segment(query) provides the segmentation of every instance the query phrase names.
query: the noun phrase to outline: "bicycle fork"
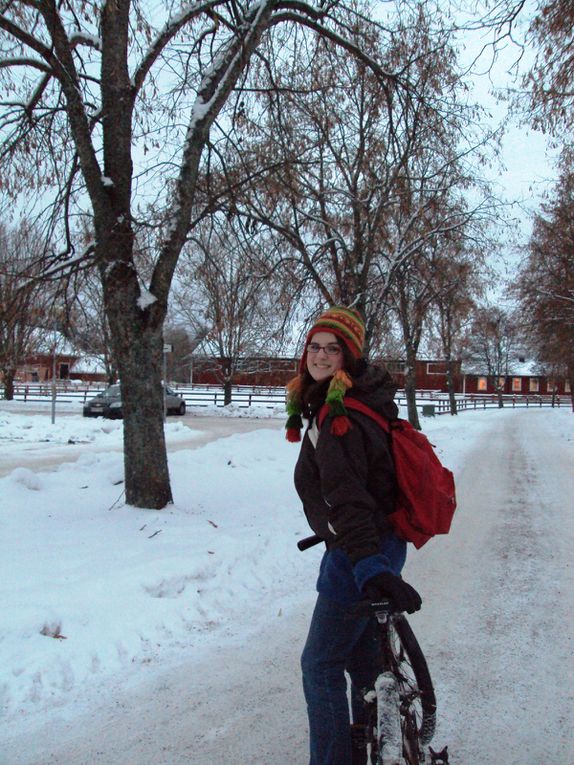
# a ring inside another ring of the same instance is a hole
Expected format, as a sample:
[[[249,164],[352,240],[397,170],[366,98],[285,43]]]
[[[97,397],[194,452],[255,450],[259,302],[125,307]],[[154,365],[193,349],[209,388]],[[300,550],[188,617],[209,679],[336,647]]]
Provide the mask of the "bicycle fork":
[[[399,691],[395,675],[389,671],[385,671],[378,676],[375,683],[375,690],[377,701],[377,728],[378,748],[377,765],[404,765],[402,754],[402,740]]]

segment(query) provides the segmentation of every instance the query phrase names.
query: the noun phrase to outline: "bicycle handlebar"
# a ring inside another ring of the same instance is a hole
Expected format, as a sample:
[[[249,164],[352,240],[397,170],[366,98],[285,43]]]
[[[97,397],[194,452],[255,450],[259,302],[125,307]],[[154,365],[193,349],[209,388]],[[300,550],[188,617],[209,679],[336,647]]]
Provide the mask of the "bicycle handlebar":
[[[351,609],[353,612],[359,616],[369,616],[379,613],[392,614],[401,613],[396,608],[392,600],[385,598],[375,602],[368,600],[362,600],[353,605]]]
[[[393,602],[389,599],[381,599],[380,601],[372,602],[369,600],[362,600],[355,604],[352,609],[357,615],[370,615],[378,612],[393,613],[397,613],[397,609],[394,606]],[[304,551],[324,541],[322,538],[315,534],[297,541],[297,546],[300,551]]]
[[[322,538],[317,535],[313,535],[302,539],[297,542],[297,546],[300,551],[304,551],[324,541]]]

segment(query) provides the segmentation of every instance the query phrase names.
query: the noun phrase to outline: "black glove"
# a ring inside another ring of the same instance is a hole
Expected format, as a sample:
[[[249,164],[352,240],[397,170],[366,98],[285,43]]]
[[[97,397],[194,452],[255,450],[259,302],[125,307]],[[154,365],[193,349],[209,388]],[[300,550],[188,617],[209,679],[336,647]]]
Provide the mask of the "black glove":
[[[400,577],[388,572],[382,572],[367,580],[363,586],[363,590],[366,596],[373,602],[382,599],[390,599],[398,611],[405,611],[410,614],[420,609],[422,604],[421,598],[417,591]]]

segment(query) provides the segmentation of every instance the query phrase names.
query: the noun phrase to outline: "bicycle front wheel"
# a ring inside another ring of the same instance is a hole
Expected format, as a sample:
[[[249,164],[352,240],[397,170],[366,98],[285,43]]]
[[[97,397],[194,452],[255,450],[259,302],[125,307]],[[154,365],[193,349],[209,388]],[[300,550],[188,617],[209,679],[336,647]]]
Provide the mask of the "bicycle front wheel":
[[[403,743],[403,752],[407,765],[418,765],[423,759],[421,748],[432,740],[436,723],[436,699],[427,663],[421,648],[406,618],[401,614],[393,619],[393,628],[391,632],[391,649],[395,665],[395,673],[398,681],[401,711]]]

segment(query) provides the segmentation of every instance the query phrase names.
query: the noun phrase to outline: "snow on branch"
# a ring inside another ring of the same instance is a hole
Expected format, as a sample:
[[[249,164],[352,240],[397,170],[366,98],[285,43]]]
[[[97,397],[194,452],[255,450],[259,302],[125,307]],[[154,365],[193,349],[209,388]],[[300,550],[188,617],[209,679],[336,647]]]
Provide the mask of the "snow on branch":
[[[70,45],[74,47],[81,44],[86,45],[96,50],[101,51],[102,49],[102,42],[101,38],[96,36],[90,35],[83,33],[78,33],[70,36]]]
[[[270,11],[271,2],[261,2],[255,4],[251,9],[253,13],[251,18],[246,17],[243,25],[242,34],[233,37],[215,59],[203,77],[193,109],[188,136],[194,129],[194,125],[203,120],[210,112],[214,118],[221,105],[222,101],[236,78],[238,73],[243,67],[242,62],[245,56],[246,52],[250,50],[252,41],[261,30],[261,22],[265,13]]]
[[[158,301],[157,299],[149,290],[143,289],[142,290],[141,294],[137,300],[137,304],[140,310],[144,311],[151,305]]]
[[[183,8],[181,12],[169,20],[150,46],[136,70],[133,79],[134,88],[136,92],[140,90],[147,74],[166,46],[183,26],[201,14],[209,11],[222,4],[223,0],[205,0],[204,2],[192,3]]]
[[[161,257],[158,261],[152,281],[153,292],[160,296],[163,285],[169,283],[181,245],[186,238],[194,195],[193,190],[202,149],[210,128],[248,61],[252,51],[256,47],[259,37],[268,24],[275,0],[262,0],[250,7],[243,21],[223,47],[203,76],[192,111],[183,150],[183,157],[178,182],[166,228]]]

